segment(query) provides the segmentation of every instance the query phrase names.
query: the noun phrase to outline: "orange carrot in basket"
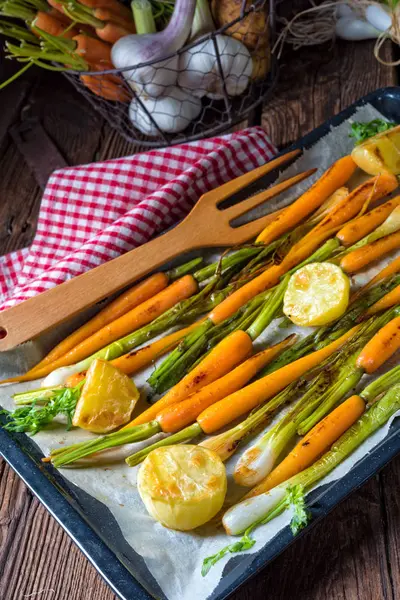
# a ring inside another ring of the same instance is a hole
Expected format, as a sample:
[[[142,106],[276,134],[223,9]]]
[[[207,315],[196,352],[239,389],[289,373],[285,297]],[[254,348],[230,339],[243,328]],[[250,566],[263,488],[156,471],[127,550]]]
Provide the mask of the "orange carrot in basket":
[[[191,395],[186,399],[163,409],[157,414],[156,419],[164,433],[175,433],[194,422],[200,413],[211,405],[229,395],[240,389],[245,385],[264,367],[268,364],[280,353],[286,348],[293,344],[296,338],[294,334],[284,340],[252,356],[233,370],[215,381],[204,387],[199,391]]]
[[[63,340],[57,345],[32,369],[26,374],[32,374],[36,371],[60,358],[84,340],[110,323],[151,298],[168,286],[168,277],[165,273],[159,272],[149,277],[145,280],[129,289],[104,308],[96,315]]]
[[[204,433],[211,434],[252,410],[275,395],[304,374],[319,364],[331,355],[347,341],[357,330],[359,326],[356,326],[339,338],[330,344],[283,367],[248,385],[242,389],[226,397],[208,408],[199,415],[197,421]]]
[[[300,472],[312,464],[331,447],[334,442],[355,423],[365,410],[365,402],[359,395],[353,395],[341,404],[310,430],[298,443],[295,447],[269,475],[242,498],[246,499],[266,492]]]
[[[62,21],[48,13],[42,11],[38,11],[36,16],[31,25],[34,28],[36,27],[51,35],[58,37],[63,37],[71,39],[80,32],[74,27],[69,29]],[[35,32],[33,28],[33,34]]]
[[[117,0],[78,0],[78,3],[89,8],[95,9],[100,8],[106,9],[110,11],[114,14],[122,16],[126,18],[127,20],[132,19],[132,14],[129,8]]]
[[[133,33],[137,32],[136,31],[133,19],[131,13],[128,18],[124,15],[118,14],[107,8],[100,7],[94,9],[93,13],[95,17],[103,21],[107,21],[112,22],[121,26],[127,29]]]
[[[80,75],[80,78],[87,88],[96,95],[105,99],[112,101],[125,103],[130,101],[132,97],[125,86],[123,81],[118,75],[100,73],[105,69],[112,68],[112,65],[103,64],[89,64],[91,71],[98,71],[100,75]]]
[[[346,224],[336,235],[342,245],[346,247],[352,245],[366,236],[386,220],[394,208],[400,204],[400,197],[399,195],[374,209]]]
[[[129,28],[126,26],[122,26],[118,24],[111,22],[107,22],[103,27],[99,27],[95,30],[98,37],[104,41],[114,45],[117,41],[121,38],[136,32],[134,26]]]
[[[204,357],[202,361],[157,402],[142,413],[127,425],[123,428],[128,428],[151,421],[164,408],[182,401],[190,395],[198,391],[207,385],[215,381],[230,371],[234,367],[241,363],[252,352],[252,341],[249,335],[243,331],[239,330],[230,334],[215,346],[209,354]]]
[[[375,334],[372,339],[368,342],[359,355],[356,362],[357,366],[363,369],[367,374],[372,374],[400,348],[400,317],[395,317]]]
[[[368,264],[381,258],[392,251],[400,248],[400,232],[396,232],[357,249],[351,252],[342,258],[340,262],[342,269],[348,273],[354,273],[360,270]]]
[[[268,244],[275,240],[282,234],[291,229],[308,215],[315,211],[320,205],[340,187],[344,185],[355,171],[356,166],[351,156],[345,156],[337,161],[299,198],[289,206],[273,221],[269,223],[257,238],[257,242],[262,242]]]
[[[76,43],[76,48],[75,53],[82,57],[90,64],[102,65],[105,70],[114,68],[111,61],[111,45],[108,44],[102,41],[84,34],[78,34],[73,39]]]

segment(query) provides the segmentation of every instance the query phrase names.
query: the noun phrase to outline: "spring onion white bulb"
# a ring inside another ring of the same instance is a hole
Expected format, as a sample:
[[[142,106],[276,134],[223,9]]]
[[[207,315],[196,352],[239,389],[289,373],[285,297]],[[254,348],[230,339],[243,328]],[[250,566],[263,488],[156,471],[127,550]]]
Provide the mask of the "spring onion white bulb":
[[[196,97],[191,95],[176,87],[171,87],[165,95],[157,98],[141,97],[141,101],[161,130],[168,133],[176,133],[182,131],[189,125],[191,121],[199,116],[202,108],[201,101]],[[155,136],[159,135],[159,131],[137,99],[133,99],[129,108],[129,117],[133,125],[142,133],[149,136]]]
[[[261,519],[280,502],[282,501],[286,493],[286,488],[283,486],[277,486],[268,492],[245,500],[230,508],[224,515],[222,521],[224,527],[228,535],[237,535],[242,533],[251,525]]]
[[[164,93],[168,87],[176,84],[178,73],[178,55],[163,59],[169,55],[173,54],[183,46],[190,33],[195,7],[195,0],[176,0],[173,14],[166,28],[161,32],[138,35],[134,34],[126,36],[118,40],[113,46],[111,56],[114,66],[119,69],[132,68],[121,72],[134,91],[140,94],[144,93],[153,97],[157,97]],[[158,63],[138,68],[134,66],[150,61],[155,61],[160,58]]]
[[[82,371],[78,364],[69,366],[63,367],[56,369],[46,376],[41,383],[41,387],[53,387],[63,385],[67,380],[71,376]]]
[[[266,444],[255,445],[245,451],[237,463],[235,468],[234,475],[235,482],[240,485],[248,487],[252,487],[257,484],[270,473],[278,457],[276,454],[272,436]]]

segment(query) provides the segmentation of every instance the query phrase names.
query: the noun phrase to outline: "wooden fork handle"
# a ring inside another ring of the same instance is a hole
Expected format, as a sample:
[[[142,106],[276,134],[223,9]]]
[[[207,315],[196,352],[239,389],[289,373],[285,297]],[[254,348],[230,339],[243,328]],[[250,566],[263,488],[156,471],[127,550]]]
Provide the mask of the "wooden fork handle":
[[[182,231],[183,224],[133,250],[53,288],[0,313],[0,351],[8,350],[26,341],[31,339],[74,316],[83,310],[91,306],[137,280],[177,256],[196,247],[194,239],[189,245],[188,236],[184,235]]]

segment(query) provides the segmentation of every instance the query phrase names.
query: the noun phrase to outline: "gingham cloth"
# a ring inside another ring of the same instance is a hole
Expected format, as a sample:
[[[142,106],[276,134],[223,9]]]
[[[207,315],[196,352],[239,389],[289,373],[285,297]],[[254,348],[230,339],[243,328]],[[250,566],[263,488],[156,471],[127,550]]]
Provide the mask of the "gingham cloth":
[[[140,245],[184,217],[203,193],[264,163],[273,157],[277,151],[261,127],[253,127],[228,135],[108,161],[57,170],[50,177],[43,196],[36,234],[31,246],[0,258],[0,311],[44,291]]]

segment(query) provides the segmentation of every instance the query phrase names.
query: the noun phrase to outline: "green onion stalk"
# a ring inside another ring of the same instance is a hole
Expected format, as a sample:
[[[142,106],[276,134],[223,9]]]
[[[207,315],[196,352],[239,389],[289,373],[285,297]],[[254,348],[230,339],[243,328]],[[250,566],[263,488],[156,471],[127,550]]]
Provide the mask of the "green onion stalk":
[[[308,491],[350,455],[371,435],[388,421],[400,408],[400,383],[385,393],[383,397],[372,405],[335,443],[324,455],[311,466],[266,493],[256,496],[238,504],[228,510],[223,517],[223,524],[228,534],[235,535],[243,534],[242,539],[227,546],[214,555],[205,559],[203,563],[202,574],[206,575],[212,566],[227,554],[240,552],[250,548],[254,545],[255,541],[251,536],[252,532],[259,526],[267,523],[291,506],[293,510],[292,530],[294,534],[307,525],[310,515],[305,506],[304,493]]]

